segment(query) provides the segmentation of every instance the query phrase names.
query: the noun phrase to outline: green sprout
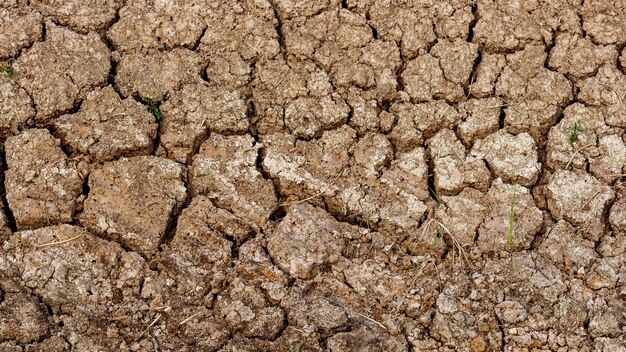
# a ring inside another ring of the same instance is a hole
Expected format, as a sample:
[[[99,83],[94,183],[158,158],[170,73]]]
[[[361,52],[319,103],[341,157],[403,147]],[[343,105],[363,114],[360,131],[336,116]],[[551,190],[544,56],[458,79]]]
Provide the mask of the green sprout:
[[[510,208],[509,213],[509,225],[508,236],[507,241],[509,245],[512,245],[513,241],[513,225],[515,213],[515,211],[516,191],[515,184],[512,184],[513,192],[513,194]]]
[[[439,195],[436,191],[436,190],[429,186],[428,185],[428,189],[431,196],[431,198],[435,199],[437,202],[438,203],[442,203],[441,199],[440,199]]]
[[[439,224],[436,225],[436,229],[433,239],[433,245],[437,245],[437,244],[439,237]]]
[[[580,136],[578,132],[582,132],[586,131],[586,128],[584,128],[576,122],[575,121],[571,128],[570,127],[566,128],[566,131],[570,132],[569,138],[569,142],[571,146],[572,144],[578,140]]]
[[[13,71],[11,67],[7,65],[4,65],[0,64],[0,72],[4,73],[7,77],[12,77],[13,73]]]
[[[147,106],[147,110],[154,116],[157,121],[161,121],[163,119],[163,115],[159,107],[160,103],[156,100],[149,97],[148,96],[145,100],[145,105]]]
[[[215,176],[214,175],[212,172],[209,172],[206,177],[207,177],[207,185],[210,192],[217,192],[218,189]]]
[[[569,247],[569,245],[573,243],[582,231],[581,229],[578,229],[575,233],[574,235],[567,239],[565,243],[565,247]]]

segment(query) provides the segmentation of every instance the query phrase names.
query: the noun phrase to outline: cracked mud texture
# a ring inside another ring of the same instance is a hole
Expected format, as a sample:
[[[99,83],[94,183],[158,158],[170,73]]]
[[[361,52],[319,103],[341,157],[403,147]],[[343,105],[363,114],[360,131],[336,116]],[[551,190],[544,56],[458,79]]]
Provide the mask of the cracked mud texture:
[[[0,352],[42,351],[328,351],[609,352],[626,350],[626,2],[615,0],[504,1],[500,0],[387,1],[383,0],[240,0],[234,1],[0,0],[0,201]]]

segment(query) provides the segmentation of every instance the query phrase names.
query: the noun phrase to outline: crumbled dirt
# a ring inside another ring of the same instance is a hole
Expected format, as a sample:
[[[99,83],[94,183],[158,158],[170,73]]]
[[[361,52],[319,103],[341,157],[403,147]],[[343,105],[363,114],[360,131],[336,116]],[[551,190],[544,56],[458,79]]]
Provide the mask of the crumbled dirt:
[[[382,0],[240,0],[236,1],[0,0],[0,252],[0,351],[239,351],[461,351],[476,352],[499,351],[626,351],[626,4],[622,1],[543,0],[514,2],[505,0],[386,1]]]

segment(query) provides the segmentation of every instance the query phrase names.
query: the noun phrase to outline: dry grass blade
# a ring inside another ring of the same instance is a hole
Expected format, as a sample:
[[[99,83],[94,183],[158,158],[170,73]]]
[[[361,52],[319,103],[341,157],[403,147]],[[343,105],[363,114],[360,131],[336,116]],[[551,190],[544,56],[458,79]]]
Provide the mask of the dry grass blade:
[[[316,194],[313,195],[298,201],[288,202],[279,204],[279,206],[291,206],[303,203],[307,201],[315,198],[324,194],[324,192],[328,191],[335,182],[342,176],[344,169],[342,169],[338,175],[322,190]]]
[[[365,315],[354,310],[339,302],[334,301],[327,298],[325,299],[331,304],[335,306],[340,307],[362,318],[375,324],[381,328],[387,331],[387,327],[383,324]]]
[[[158,313],[154,320],[150,323],[146,329],[142,331],[140,335],[135,338],[136,339],[132,341],[135,342],[138,340],[161,318],[161,313]]]
[[[202,311],[200,311],[186,318],[179,323],[178,326],[180,326],[186,323],[198,315],[202,313]]]
[[[447,233],[450,237],[457,248],[458,252],[459,251],[460,255],[462,255],[466,262],[466,263],[470,269],[472,268],[471,264],[464,249],[453,234],[441,223],[441,222],[437,221],[436,222],[444,231],[444,233]]]
[[[595,145],[593,144],[588,144],[584,146],[575,150],[572,156],[568,162],[565,167],[565,170],[567,170],[572,162],[576,155],[586,148]]]
[[[84,236],[84,232],[81,232],[80,234],[70,238],[58,241],[51,242],[43,244],[36,245],[37,248],[43,248],[66,243],[73,241],[83,236]]]

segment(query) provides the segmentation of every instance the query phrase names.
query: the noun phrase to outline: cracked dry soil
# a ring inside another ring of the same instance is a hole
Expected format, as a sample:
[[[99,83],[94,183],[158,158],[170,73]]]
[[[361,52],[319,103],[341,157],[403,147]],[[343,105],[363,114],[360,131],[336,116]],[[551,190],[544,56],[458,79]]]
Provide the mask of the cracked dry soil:
[[[0,213],[0,351],[529,351],[626,351],[626,2],[619,0],[428,0],[240,0],[236,1],[110,0],[0,0],[0,136],[3,186]]]

